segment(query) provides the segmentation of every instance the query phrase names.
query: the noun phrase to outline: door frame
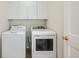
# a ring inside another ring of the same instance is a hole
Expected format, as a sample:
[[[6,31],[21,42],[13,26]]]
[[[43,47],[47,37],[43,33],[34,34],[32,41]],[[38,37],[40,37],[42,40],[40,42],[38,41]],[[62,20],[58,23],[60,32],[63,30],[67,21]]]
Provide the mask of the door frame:
[[[70,26],[71,22],[71,17],[70,19],[71,11],[71,2],[68,1],[67,3],[65,0],[64,5],[64,58],[68,58],[69,57],[68,52],[70,50],[68,44],[69,44],[69,40],[70,38],[69,39],[71,32],[71,24]],[[65,38],[66,36],[68,40],[65,40]]]

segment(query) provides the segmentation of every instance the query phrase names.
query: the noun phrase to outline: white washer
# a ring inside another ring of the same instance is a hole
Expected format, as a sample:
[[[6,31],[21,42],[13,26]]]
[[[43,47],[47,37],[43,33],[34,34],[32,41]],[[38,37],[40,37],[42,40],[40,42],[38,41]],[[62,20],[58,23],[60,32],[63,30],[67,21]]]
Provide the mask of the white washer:
[[[25,55],[26,51],[26,50],[25,46],[26,48],[25,44],[26,45],[26,29],[23,28],[27,28],[23,26],[18,26],[20,27],[18,31],[18,28],[16,32],[16,30],[12,30],[12,27],[11,30],[7,31],[2,33],[2,57],[5,58],[25,58],[26,54]],[[24,30],[25,30],[24,32],[23,30]]]
[[[56,58],[56,33],[50,30],[46,29],[32,29],[32,57],[35,58]]]

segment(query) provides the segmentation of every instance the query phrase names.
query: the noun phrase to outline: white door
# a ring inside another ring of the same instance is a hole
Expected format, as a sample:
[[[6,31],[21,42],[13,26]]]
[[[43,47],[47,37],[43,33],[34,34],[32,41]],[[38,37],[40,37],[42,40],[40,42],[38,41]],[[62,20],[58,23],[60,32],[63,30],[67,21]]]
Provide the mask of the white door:
[[[79,58],[79,25],[78,27],[79,23],[79,2],[65,2],[64,5],[64,34],[65,32],[64,37],[64,57],[66,58],[70,57],[68,58]]]

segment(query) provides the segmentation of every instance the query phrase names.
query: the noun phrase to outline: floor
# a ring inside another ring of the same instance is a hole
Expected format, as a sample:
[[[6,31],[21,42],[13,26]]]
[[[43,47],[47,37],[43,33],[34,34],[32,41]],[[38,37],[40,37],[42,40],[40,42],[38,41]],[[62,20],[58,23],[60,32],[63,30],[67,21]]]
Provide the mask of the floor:
[[[26,58],[32,58],[32,55],[31,48],[27,48],[26,51]]]

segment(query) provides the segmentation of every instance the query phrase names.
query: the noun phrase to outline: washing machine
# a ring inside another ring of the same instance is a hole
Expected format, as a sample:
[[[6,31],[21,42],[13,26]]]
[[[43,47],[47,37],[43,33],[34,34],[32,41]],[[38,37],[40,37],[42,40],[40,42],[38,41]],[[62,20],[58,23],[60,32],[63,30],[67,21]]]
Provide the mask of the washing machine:
[[[32,26],[31,30],[32,38],[32,58],[56,58],[56,33],[55,32],[48,29],[43,26]]]
[[[8,31],[3,32],[2,35],[2,58],[25,58],[26,54],[26,27],[24,26],[12,26],[10,30]]]

